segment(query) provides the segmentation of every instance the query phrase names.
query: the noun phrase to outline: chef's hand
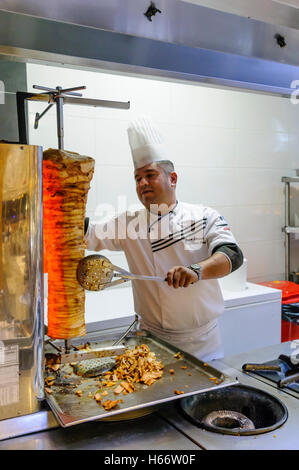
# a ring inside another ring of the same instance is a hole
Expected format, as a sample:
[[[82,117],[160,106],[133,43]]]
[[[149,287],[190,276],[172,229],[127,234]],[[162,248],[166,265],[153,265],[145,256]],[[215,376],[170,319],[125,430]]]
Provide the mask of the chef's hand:
[[[169,286],[173,286],[174,288],[183,287],[188,287],[189,285],[198,281],[198,275],[192,270],[186,267],[182,266],[175,266],[169,270],[166,276],[166,282],[167,280]]]

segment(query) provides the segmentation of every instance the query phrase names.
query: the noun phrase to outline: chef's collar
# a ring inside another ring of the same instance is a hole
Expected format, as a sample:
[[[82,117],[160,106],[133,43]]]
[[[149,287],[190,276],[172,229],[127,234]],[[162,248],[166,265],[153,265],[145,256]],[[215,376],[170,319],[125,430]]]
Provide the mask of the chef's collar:
[[[148,230],[148,232],[152,232],[151,231],[152,226],[158,222],[160,222],[165,216],[170,215],[168,216],[174,215],[176,214],[178,203],[178,201],[176,201],[176,203],[172,209],[162,214],[162,213],[159,214],[155,212],[149,210],[150,215],[155,215],[158,217],[149,225]]]
[[[168,214],[172,214],[171,213],[175,215],[177,210],[178,203],[177,199],[176,202],[170,210],[169,211],[169,206],[166,205],[166,204],[162,206],[165,206],[165,211],[163,210],[159,212],[154,211],[156,210],[151,210],[149,209],[150,214],[157,215],[160,217],[163,217]],[[164,209],[163,207],[162,209]]]

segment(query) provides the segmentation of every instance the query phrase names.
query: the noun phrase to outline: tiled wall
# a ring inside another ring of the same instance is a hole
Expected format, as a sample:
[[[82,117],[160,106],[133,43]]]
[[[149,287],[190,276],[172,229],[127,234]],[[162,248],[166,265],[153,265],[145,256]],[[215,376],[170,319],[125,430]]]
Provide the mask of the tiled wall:
[[[129,121],[137,114],[147,114],[157,121],[166,140],[169,150],[169,158],[174,161],[178,175],[178,198],[191,203],[203,203],[216,208],[229,220],[234,234],[248,260],[248,280],[255,282],[284,278],[284,239],[281,228],[284,224],[284,195],[281,177],[295,175],[294,169],[299,168],[299,106],[292,105],[288,99],[238,91],[216,89],[196,84],[104,73],[30,64],[27,68],[28,91],[32,91],[32,84],[54,87],[58,85],[65,87],[86,85],[85,97],[131,102],[130,111],[65,105],[65,148],[92,156],[96,159],[96,170],[89,196],[87,214],[94,220],[97,216],[96,208],[98,203],[116,204],[118,195],[126,196],[128,205],[139,204],[135,193],[132,164],[126,131]],[[33,130],[34,114],[43,110],[45,105],[32,102],[29,106],[30,116],[30,143],[41,145],[45,148],[57,146],[55,107],[40,121],[38,130]],[[127,267],[123,254],[109,253],[114,263]]]

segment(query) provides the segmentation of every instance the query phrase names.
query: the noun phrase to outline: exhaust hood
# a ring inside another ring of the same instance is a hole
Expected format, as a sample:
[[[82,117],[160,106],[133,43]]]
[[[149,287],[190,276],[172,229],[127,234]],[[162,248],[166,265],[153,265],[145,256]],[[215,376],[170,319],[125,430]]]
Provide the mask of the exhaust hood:
[[[196,81],[214,85],[240,88],[285,96],[289,96],[299,84],[299,49],[299,1],[293,0],[194,0],[101,0],[69,0],[65,2],[58,0],[0,0],[0,56],[14,60],[29,61],[105,69],[124,72]],[[153,6],[155,14],[144,15]]]

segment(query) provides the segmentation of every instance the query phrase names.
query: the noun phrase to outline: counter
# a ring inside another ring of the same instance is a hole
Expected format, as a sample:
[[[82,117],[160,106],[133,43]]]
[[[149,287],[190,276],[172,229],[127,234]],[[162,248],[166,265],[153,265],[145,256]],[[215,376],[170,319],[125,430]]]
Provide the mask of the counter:
[[[167,404],[154,413],[131,421],[107,422],[94,422],[86,423],[69,428],[60,428],[52,414],[48,409],[43,409],[39,414],[40,431],[36,433],[38,426],[38,414],[22,417],[27,427],[23,430],[32,433],[13,438],[2,440],[0,444],[0,450],[29,449],[67,449],[132,450],[144,449],[149,450],[198,450],[202,449],[215,450],[261,450],[272,449],[299,450],[299,436],[298,429],[299,415],[298,398],[277,388],[265,381],[243,373],[241,369],[244,362],[261,362],[270,360],[282,353],[290,355],[299,344],[291,342],[256,350],[246,354],[225,358],[220,361],[211,361],[214,367],[233,377],[237,377],[240,383],[261,389],[273,395],[279,399],[286,405],[289,415],[287,421],[278,429],[264,434],[252,436],[231,436],[214,433],[200,429],[189,422],[181,415],[175,402]],[[12,425],[14,420],[8,420],[0,422],[0,431],[5,428],[9,436],[9,421]],[[30,431],[30,422],[37,424]],[[20,422],[22,418],[14,418]]]
[[[0,450],[112,450],[130,450],[143,449],[152,450],[156,449],[179,450],[199,450],[198,445],[194,443],[156,413],[130,421],[126,421],[114,423],[93,422],[81,424],[70,428],[63,428],[59,427],[58,422],[52,429],[11,439],[0,441]]]

